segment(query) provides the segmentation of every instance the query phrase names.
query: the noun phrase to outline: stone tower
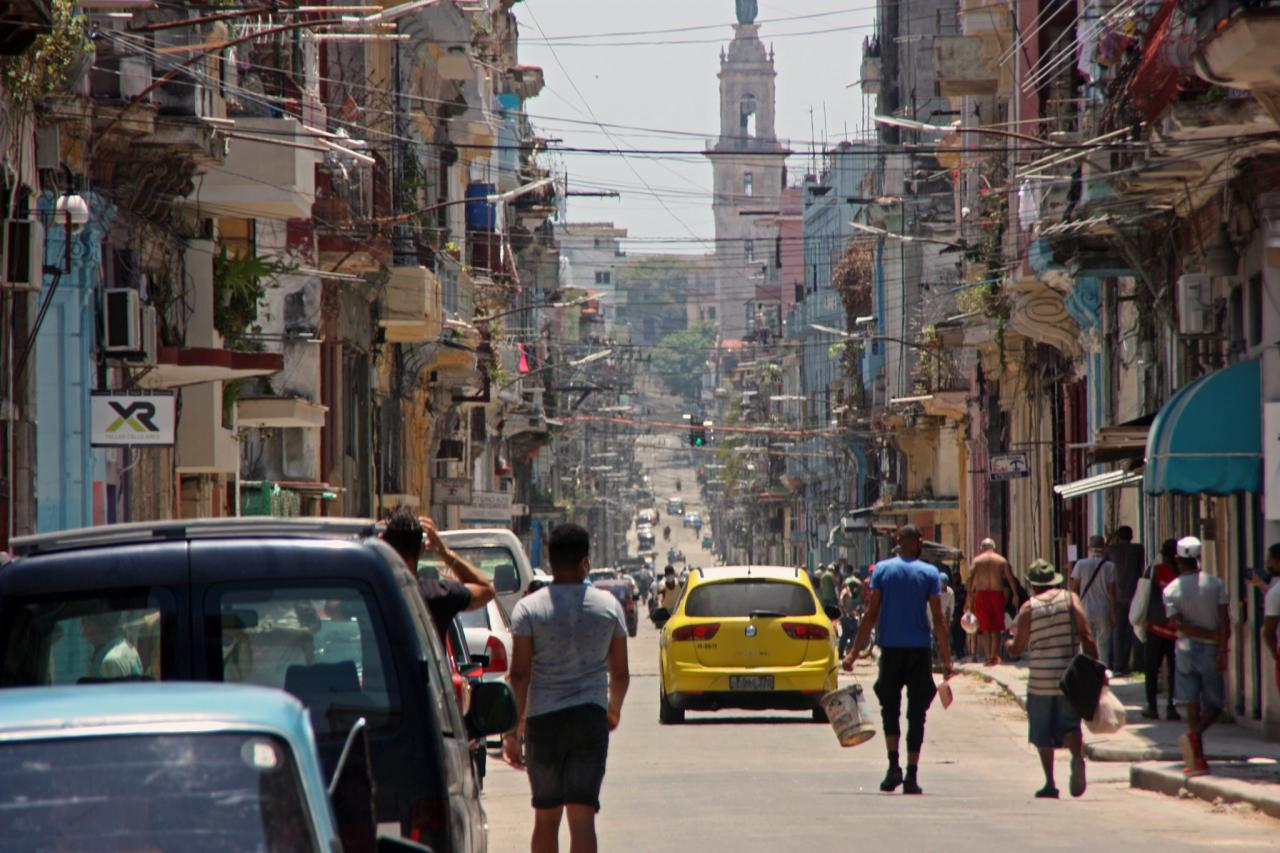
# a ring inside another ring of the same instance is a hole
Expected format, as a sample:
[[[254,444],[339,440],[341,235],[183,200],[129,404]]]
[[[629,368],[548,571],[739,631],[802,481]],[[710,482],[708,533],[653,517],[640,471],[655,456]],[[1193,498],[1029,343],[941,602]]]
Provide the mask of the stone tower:
[[[776,288],[777,267],[776,244],[787,149],[775,138],[775,72],[772,52],[759,40],[759,25],[741,22],[734,25],[734,40],[721,52],[720,85],[720,137],[707,147],[714,174],[715,257],[717,319],[722,339],[741,339],[751,328],[752,305],[761,289]]]

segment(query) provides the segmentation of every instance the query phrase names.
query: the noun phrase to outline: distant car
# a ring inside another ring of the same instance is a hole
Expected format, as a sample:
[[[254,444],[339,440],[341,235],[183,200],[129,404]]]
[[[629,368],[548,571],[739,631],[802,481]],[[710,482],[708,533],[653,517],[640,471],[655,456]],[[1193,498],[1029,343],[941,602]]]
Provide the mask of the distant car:
[[[729,708],[811,710],[816,720],[825,720],[819,702],[824,694],[836,688],[838,671],[836,644],[831,621],[838,613],[825,613],[806,574],[794,568],[751,566],[691,570],[681,599],[660,629],[660,723],[683,723],[685,710],[714,710]]]
[[[655,548],[655,538],[652,529],[638,531],[637,537],[637,547],[640,552],[652,552]]]
[[[704,535],[702,538],[701,545],[704,550],[711,550],[714,546],[714,538],[710,535]]]
[[[636,595],[632,584],[622,580],[594,580],[592,585],[615,596],[623,606],[629,636],[634,637],[638,634],[638,619]]]
[[[684,502],[682,498],[678,497],[670,497],[667,502],[667,511],[669,515],[680,515],[684,513]]]
[[[533,568],[522,543],[511,530],[502,528],[441,531],[441,537],[449,547],[481,571],[493,579],[499,601],[508,617],[533,578]],[[434,562],[434,556],[428,554],[426,562]]]
[[[589,580],[593,583],[598,580],[614,580],[619,578],[619,574],[615,569],[609,568],[600,568],[598,569],[592,569],[589,573]]]
[[[367,792],[359,826],[340,827],[329,797],[306,708],[283,691],[252,686],[183,682],[163,684],[133,683],[7,690],[0,704],[0,800],[5,850],[141,851],[161,850],[258,851],[265,853],[321,853],[363,843],[372,850],[376,826]],[[427,850],[419,845],[386,838],[377,850]],[[343,772],[364,773],[366,791],[368,767],[349,760]]]
[[[652,526],[657,524],[659,520],[659,513],[654,509],[650,508],[641,510],[638,512],[635,520],[638,527],[645,524]]]
[[[683,527],[688,528],[701,523],[700,515],[696,512],[689,511],[683,515],[682,522]]]

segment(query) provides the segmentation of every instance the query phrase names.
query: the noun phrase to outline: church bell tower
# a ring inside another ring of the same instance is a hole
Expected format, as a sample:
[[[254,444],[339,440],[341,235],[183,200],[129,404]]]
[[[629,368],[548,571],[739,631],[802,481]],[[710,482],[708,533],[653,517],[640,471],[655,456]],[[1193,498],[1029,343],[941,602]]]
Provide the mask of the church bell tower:
[[[775,252],[776,220],[785,180],[786,147],[777,140],[775,129],[775,72],[772,52],[759,40],[759,25],[755,23],[755,2],[739,2],[733,41],[721,51],[720,84],[720,137],[706,150],[713,167],[717,317],[722,339],[740,339],[749,330],[749,310],[759,288],[768,287],[777,276]]]

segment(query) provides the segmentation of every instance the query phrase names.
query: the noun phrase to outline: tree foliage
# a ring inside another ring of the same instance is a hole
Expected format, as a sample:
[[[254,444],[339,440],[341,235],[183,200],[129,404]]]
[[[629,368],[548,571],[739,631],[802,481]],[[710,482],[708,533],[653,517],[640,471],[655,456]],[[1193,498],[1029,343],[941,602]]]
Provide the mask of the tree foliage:
[[[694,403],[699,400],[701,381],[705,364],[715,340],[715,325],[709,321],[704,321],[682,330],[666,335],[656,346],[652,354],[652,366],[655,374],[663,379],[671,391]]]

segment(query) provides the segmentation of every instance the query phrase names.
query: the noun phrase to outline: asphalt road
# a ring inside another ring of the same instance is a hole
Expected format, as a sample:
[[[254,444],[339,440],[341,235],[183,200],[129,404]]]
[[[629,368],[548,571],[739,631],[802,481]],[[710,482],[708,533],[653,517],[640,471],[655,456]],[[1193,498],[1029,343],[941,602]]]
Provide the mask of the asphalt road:
[[[1237,849],[1278,849],[1280,823],[1253,813],[1129,789],[1127,764],[1089,764],[1089,791],[1078,801],[1065,796],[1067,772],[1065,752],[1058,765],[1061,801],[1036,801],[1031,795],[1042,783],[1036,754],[1027,743],[1024,713],[993,687],[970,676],[955,679],[956,702],[945,712],[936,702],[930,714],[920,776],[924,797],[880,793],[877,787],[885,768],[883,741],[879,736],[864,745],[842,750],[828,725],[811,723],[808,713],[690,712],[684,726],[658,724],[657,632],[642,618],[639,636],[630,642],[632,681],[621,725],[613,737],[598,826],[602,851],[783,851],[836,845],[835,849],[987,852],[1010,849],[1115,851]],[[526,850],[532,823],[527,778],[496,760],[490,760],[485,799],[491,830],[491,851]],[[683,450],[651,452],[656,495],[663,500],[677,475],[683,480],[685,500],[695,497],[693,471],[684,467]],[[693,533],[672,525],[677,541],[694,562],[712,563],[692,541]],[[874,680],[873,663],[854,673],[868,689]],[[568,835],[562,831],[562,849],[568,850]]]

